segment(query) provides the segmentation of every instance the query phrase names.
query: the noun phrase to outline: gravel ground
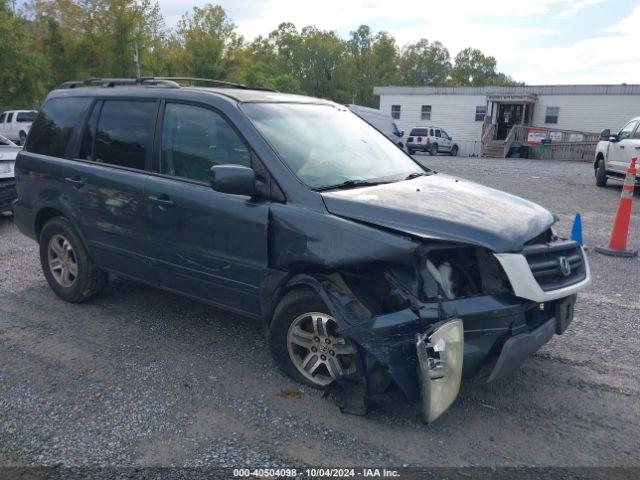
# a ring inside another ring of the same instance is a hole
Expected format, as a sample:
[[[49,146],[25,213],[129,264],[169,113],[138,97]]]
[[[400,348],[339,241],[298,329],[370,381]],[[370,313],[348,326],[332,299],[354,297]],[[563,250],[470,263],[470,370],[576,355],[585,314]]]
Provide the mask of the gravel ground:
[[[554,338],[510,379],[488,385],[476,379],[465,383],[455,405],[434,425],[421,425],[417,407],[397,396],[377,405],[367,418],[342,415],[332,401],[283,377],[271,360],[261,327],[257,322],[119,278],[113,280],[105,294],[85,305],[69,305],[57,299],[47,285],[40,271],[36,244],[19,234],[9,217],[0,218],[0,465],[135,466],[199,466],[372,465],[385,466],[640,466],[640,365],[639,318],[640,259],[615,259],[589,252],[594,281],[590,289],[580,296],[575,319],[564,336]],[[574,213],[582,213],[587,246],[605,245],[620,192],[619,185],[597,189],[588,163],[418,156],[420,161],[435,169],[515,193],[546,206],[559,216],[558,232],[568,234]],[[640,214],[636,197],[630,245],[640,248]],[[301,396],[279,396],[285,390],[296,390]]]

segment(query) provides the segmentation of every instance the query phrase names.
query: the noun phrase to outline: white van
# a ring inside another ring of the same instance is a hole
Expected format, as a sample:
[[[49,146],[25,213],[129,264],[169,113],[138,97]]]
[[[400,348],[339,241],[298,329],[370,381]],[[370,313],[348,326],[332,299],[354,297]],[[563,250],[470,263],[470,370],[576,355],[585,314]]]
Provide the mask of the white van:
[[[12,110],[3,112],[0,115],[0,134],[12,141],[24,145],[28,133],[37,114],[37,111],[33,110]]]
[[[402,139],[404,132],[399,131],[399,130],[392,117],[382,111],[372,108],[356,105],[347,105],[350,111],[357,115],[377,129],[387,136],[391,140],[395,143],[402,149],[405,148]]]

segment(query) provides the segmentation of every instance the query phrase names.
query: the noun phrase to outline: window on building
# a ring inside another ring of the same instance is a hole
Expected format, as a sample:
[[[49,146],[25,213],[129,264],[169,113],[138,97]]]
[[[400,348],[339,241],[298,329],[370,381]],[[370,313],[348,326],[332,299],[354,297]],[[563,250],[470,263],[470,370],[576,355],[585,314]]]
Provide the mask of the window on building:
[[[401,110],[401,106],[399,105],[392,105],[391,108],[391,115],[393,119],[400,119]]]
[[[559,111],[559,107],[546,107],[545,119],[545,123],[548,124],[556,124],[558,123]]]
[[[486,114],[486,106],[476,106],[475,113],[475,120],[476,122],[480,121],[484,121]]]
[[[210,168],[215,165],[230,164],[251,167],[251,156],[250,151],[232,127],[217,113],[208,109],[189,105],[169,103],[166,107],[164,118],[161,157],[161,172],[170,175],[204,182],[208,182]]]
[[[431,105],[422,105],[421,108],[421,120],[431,120],[431,109],[432,109]]]
[[[73,97],[69,98],[55,98],[50,100],[45,104],[32,125],[25,149],[30,152],[59,157],[64,157],[68,142],[74,129],[81,119],[90,101],[88,98]]]
[[[103,105],[98,122],[94,150],[93,148],[95,161],[115,165],[144,170],[146,165],[147,152],[150,148],[151,128],[152,120],[155,116],[156,103],[152,101],[106,100]]]

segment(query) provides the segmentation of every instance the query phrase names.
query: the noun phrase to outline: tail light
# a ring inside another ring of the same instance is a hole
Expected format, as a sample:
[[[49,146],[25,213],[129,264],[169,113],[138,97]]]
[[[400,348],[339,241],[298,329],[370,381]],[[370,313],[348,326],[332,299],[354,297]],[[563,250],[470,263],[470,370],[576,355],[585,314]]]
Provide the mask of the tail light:
[[[430,144],[431,143],[429,138],[426,139],[426,144]]]

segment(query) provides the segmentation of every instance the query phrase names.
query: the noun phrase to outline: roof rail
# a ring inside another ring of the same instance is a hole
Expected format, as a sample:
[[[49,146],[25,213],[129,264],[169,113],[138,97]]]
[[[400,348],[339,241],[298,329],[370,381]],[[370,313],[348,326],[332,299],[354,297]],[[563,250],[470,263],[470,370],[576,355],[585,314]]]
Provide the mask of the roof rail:
[[[79,81],[68,81],[61,84],[59,88],[64,89],[71,89],[79,87],[98,86],[105,87],[114,87],[120,85],[136,85],[161,86],[171,88],[180,88],[179,84],[173,81],[166,79],[159,79],[152,77],[130,78],[107,78],[94,77]]]
[[[160,80],[172,81],[179,82],[193,82],[206,83],[229,87],[243,89],[249,89],[246,85],[238,83],[225,81],[221,80],[202,78],[194,77],[155,77],[155,79]]]
[[[71,89],[80,87],[97,86],[108,88],[109,87],[132,85],[153,86],[158,86],[170,88],[180,88],[181,82],[204,83],[232,88],[271,91],[276,91],[268,88],[253,87],[249,87],[243,84],[220,80],[192,77],[152,77],[130,78],[107,78],[94,77],[79,81],[68,81],[61,84],[59,88],[64,89]]]

